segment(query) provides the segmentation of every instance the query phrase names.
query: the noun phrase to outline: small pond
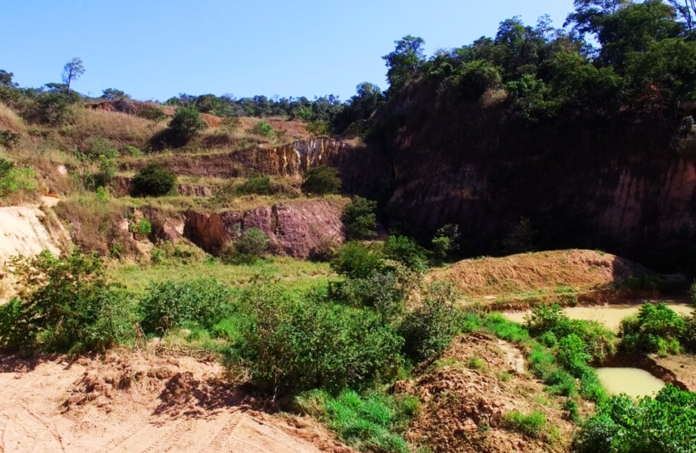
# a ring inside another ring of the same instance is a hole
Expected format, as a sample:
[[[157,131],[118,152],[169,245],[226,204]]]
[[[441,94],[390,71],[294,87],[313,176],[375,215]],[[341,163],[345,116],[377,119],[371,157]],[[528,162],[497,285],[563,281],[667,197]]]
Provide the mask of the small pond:
[[[621,320],[627,317],[638,313],[643,303],[636,304],[599,306],[579,307],[569,307],[564,309],[569,318],[573,319],[597,321],[604,325],[611,330],[618,331]],[[668,302],[666,305],[679,314],[691,314],[694,310],[692,306],[686,303]],[[532,311],[527,312],[505,313],[505,316],[512,321],[520,323],[524,323],[524,317]]]
[[[597,371],[600,381],[609,394],[616,395],[624,393],[634,398],[646,396],[652,396],[661,390],[666,385],[663,381],[644,370],[636,368],[598,368]]]

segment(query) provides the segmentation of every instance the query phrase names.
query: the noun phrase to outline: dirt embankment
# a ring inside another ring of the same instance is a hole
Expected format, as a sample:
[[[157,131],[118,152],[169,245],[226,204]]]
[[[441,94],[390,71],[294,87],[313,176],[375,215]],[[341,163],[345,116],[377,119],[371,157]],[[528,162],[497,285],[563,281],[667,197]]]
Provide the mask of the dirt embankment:
[[[410,422],[406,437],[411,444],[429,448],[435,452],[522,452],[567,451],[576,426],[564,419],[561,407],[566,398],[550,396],[544,393],[544,384],[525,373],[525,362],[522,352],[510,344],[481,333],[462,336],[455,340],[436,362],[422,365],[416,372],[418,379],[408,382],[397,382],[394,391],[411,393],[419,397],[421,409],[417,417]],[[538,438],[529,437],[510,429],[505,422],[505,415],[516,410],[526,415],[536,410],[543,412],[547,422]]]
[[[638,291],[627,289],[619,290],[626,280],[644,277],[657,278],[655,274],[639,264],[610,254],[588,250],[564,250],[558,251],[531,253],[499,258],[491,258],[464,260],[446,269],[435,270],[430,275],[431,279],[449,281],[455,284],[469,302],[482,302],[496,305],[496,309],[520,309],[539,302],[552,301],[590,304],[617,301],[641,295],[645,296],[654,295],[654,291]]]
[[[110,354],[102,359],[82,358],[71,364],[59,357],[42,357],[24,361],[8,355],[0,355],[0,452],[184,452],[259,452],[304,453],[324,451],[349,453],[353,451],[335,441],[330,433],[311,420],[279,414],[272,403],[260,401],[226,384],[222,367],[215,363],[203,363],[190,358],[172,357],[168,358],[136,353]]]

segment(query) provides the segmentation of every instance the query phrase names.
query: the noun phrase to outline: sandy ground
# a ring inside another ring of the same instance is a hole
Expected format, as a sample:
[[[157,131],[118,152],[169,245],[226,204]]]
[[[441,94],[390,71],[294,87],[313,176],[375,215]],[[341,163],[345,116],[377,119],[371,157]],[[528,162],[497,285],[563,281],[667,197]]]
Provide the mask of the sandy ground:
[[[264,412],[253,399],[222,384],[220,366],[214,363],[202,363],[190,358],[165,358],[130,353],[101,359],[83,358],[72,364],[65,362],[65,358],[47,358],[24,361],[0,353],[0,452],[127,452],[131,453],[178,452],[275,452],[288,453],[329,451],[344,452],[353,451],[332,440],[330,434],[308,419]]]

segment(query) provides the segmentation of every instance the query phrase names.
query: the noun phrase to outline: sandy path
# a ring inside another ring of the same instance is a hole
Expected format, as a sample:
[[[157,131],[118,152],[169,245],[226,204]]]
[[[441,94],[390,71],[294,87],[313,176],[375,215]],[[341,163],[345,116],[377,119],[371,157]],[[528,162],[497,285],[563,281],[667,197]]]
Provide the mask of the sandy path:
[[[0,353],[0,453],[21,452],[122,452],[137,453],[182,452],[229,452],[252,453],[260,452],[311,453],[322,451],[349,451],[313,425],[291,426],[281,417],[253,411],[249,406],[208,401],[209,407],[203,409],[192,396],[197,390],[182,392],[175,390],[177,401],[167,400],[162,389],[171,389],[171,373],[164,379],[147,378],[143,373],[137,380],[141,385],[126,391],[115,390],[100,382],[101,394],[90,387],[100,372],[104,371],[105,382],[109,382],[109,371],[124,369],[123,359],[110,367],[91,359],[83,359],[68,367],[63,360],[26,363]],[[175,361],[156,358],[143,359],[139,354],[138,370],[160,370],[167,366],[173,371],[190,371],[192,382],[198,383],[197,378],[218,369],[214,364],[205,365],[189,359]],[[85,396],[88,403],[70,406],[65,403]]]

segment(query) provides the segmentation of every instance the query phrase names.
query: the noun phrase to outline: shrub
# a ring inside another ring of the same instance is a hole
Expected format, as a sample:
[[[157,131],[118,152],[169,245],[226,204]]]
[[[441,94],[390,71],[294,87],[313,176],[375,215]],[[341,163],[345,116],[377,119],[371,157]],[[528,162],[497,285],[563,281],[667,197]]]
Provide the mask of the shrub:
[[[520,325],[509,320],[499,313],[492,313],[485,318],[483,322],[486,329],[498,337],[510,342],[517,343],[528,341],[530,337],[528,332]]]
[[[253,322],[253,327],[244,331],[243,335],[248,347],[239,358],[250,370],[253,382],[261,388],[274,394],[295,392],[313,388],[322,388],[332,391],[369,384],[379,377],[387,377],[393,374],[398,366],[398,353],[403,342],[391,326],[382,324],[377,316],[369,310],[357,310],[346,306],[329,304],[318,294],[295,295],[277,286],[255,284],[245,289],[240,302],[241,309]]]
[[[107,283],[101,259],[95,254],[83,255],[76,251],[71,255],[58,258],[52,256],[47,250],[33,258],[14,261],[15,274],[27,288],[25,294],[0,307],[0,345],[27,351],[78,352],[85,350],[104,349],[132,338],[134,333],[133,322],[125,295],[116,291],[115,287]]]
[[[72,108],[73,98],[62,93],[56,92],[48,92],[39,96],[30,115],[32,116],[35,121],[48,125],[57,126],[73,123],[76,119],[76,115]]]
[[[302,191],[307,194],[320,195],[336,194],[340,192],[341,188],[341,180],[338,175],[338,170],[334,168],[322,166],[320,166],[307,170],[302,186]]]
[[[134,222],[129,225],[129,232],[130,232],[139,237],[147,237],[152,231],[152,225],[147,219],[143,219],[139,222]]]
[[[177,283],[170,281],[159,283],[150,283],[145,295],[140,299],[140,308],[142,319],[141,325],[145,332],[161,334],[171,328],[186,325],[198,326],[204,328],[210,328],[233,312],[233,303],[235,299],[235,293],[227,286],[213,279],[198,279],[191,281]]]
[[[355,279],[365,279],[378,272],[384,268],[384,255],[381,249],[378,245],[370,245],[354,242],[349,242],[339,249],[335,257],[331,262],[331,268],[339,274]]]
[[[176,175],[157,164],[149,164],[141,169],[133,179],[133,183],[138,194],[142,196],[160,196],[165,195],[175,190],[176,186]]]
[[[344,282],[336,284],[331,294],[332,298],[355,308],[370,308],[376,311],[384,322],[392,322],[405,312],[405,298],[409,289],[417,282],[409,281],[414,276],[404,273],[386,272],[388,273],[374,273],[365,278],[348,279]]]
[[[221,256],[222,261],[226,264],[252,264],[258,260],[269,248],[268,236],[256,229],[249,229],[243,233],[241,237],[232,244],[223,249]]]
[[[153,107],[147,106],[142,108],[137,112],[136,116],[143,118],[153,121],[157,122],[162,121],[168,117],[160,107]]]
[[[431,285],[426,292],[421,306],[408,314],[400,327],[400,333],[405,340],[404,349],[405,355],[416,362],[420,362],[432,356],[447,347],[456,334],[459,333],[460,321],[460,314],[454,305],[457,299],[457,293],[452,285],[437,282]]]
[[[37,185],[35,175],[33,169],[29,168],[19,168],[15,166],[15,164],[5,159],[0,157],[0,197],[5,197],[12,193],[19,191],[32,192],[37,189]]]
[[[134,157],[139,157],[143,155],[143,152],[138,148],[130,145],[126,145],[121,149],[121,153],[127,155]]]
[[[341,218],[341,220],[345,227],[346,235],[349,240],[365,240],[377,238],[377,224],[375,211],[377,207],[377,202],[368,200],[361,197],[355,197],[353,201],[344,208]]]
[[[378,451],[383,452],[406,453],[410,451],[406,442],[401,436],[404,425],[408,422],[409,408],[417,404],[417,399],[407,397],[399,402],[396,397],[373,393],[362,396],[353,391],[346,391],[334,397],[324,391],[313,391],[296,399],[301,408],[318,418],[324,418],[329,428],[335,431],[343,442],[361,451]]]
[[[265,121],[261,120],[251,129],[251,133],[257,135],[267,137],[272,137],[274,131],[272,125],[271,125]]]
[[[248,195],[252,194],[263,195],[270,195],[271,193],[270,177],[266,176],[254,171],[247,179],[244,183],[236,188],[236,192],[241,195]]]
[[[616,396],[596,409],[596,414],[588,420],[578,439],[578,451],[585,453],[667,452],[672,453],[693,451],[694,432],[696,432],[696,394],[686,391],[682,391],[669,384],[654,397],[647,397],[635,400],[625,395]]]
[[[189,106],[187,107],[179,107],[176,111],[174,116],[169,125],[170,130],[172,130],[177,137],[185,141],[189,140],[195,136],[197,132],[205,129],[205,125],[201,118],[200,113],[195,106]]]
[[[305,127],[308,133],[313,136],[325,136],[329,134],[329,124],[325,121],[315,121],[310,123]]]
[[[533,438],[540,438],[547,423],[546,418],[543,412],[539,410],[535,410],[527,416],[517,411],[513,411],[503,416],[503,424],[507,429],[519,432]]]
[[[384,244],[384,251],[386,258],[397,261],[401,263],[410,269],[423,273],[428,269],[427,260],[427,251],[421,247],[413,240],[404,236],[395,235],[387,238]]]
[[[638,350],[657,353],[664,356],[669,352],[678,353],[680,349],[679,339],[684,337],[688,325],[687,321],[663,303],[653,304],[647,303],[642,306],[638,315],[622,320],[620,330],[623,337],[622,348],[627,351]]]
[[[433,249],[437,257],[441,259],[445,259],[449,253],[459,250],[460,246],[461,237],[458,226],[453,224],[448,224],[439,229],[432,241]]]

